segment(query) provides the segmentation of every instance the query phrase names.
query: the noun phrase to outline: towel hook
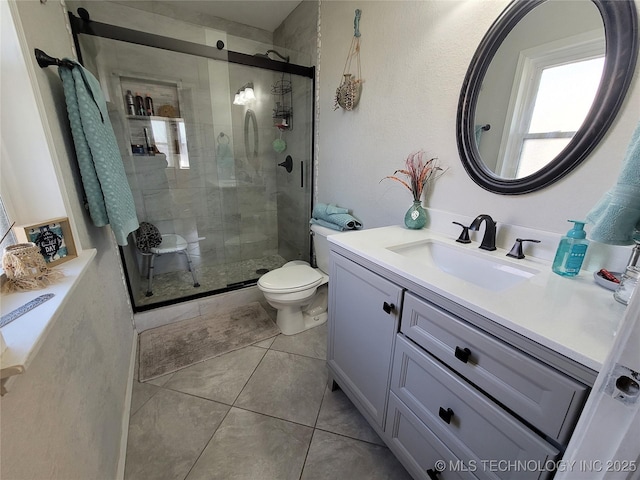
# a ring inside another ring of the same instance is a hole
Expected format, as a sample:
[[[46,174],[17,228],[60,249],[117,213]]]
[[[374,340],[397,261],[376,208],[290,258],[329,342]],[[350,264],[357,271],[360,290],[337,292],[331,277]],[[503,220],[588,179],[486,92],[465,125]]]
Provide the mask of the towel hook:
[[[360,8],[355,10],[354,27],[354,36],[356,37],[360,37],[361,35],[359,31],[359,24],[361,16],[361,12]]]

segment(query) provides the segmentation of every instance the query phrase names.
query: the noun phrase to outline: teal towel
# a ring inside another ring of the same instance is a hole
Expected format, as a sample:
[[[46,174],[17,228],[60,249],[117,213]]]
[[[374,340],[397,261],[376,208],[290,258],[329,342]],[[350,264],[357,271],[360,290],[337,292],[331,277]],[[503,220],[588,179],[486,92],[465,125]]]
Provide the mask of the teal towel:
[[[349,229],[344,228],[337,224],[333,223],[320,219],[313,218],[310,220],[310,224],[315,224],[329,228],[338,231],[344,231]]]
[[[339,231],[359,229],[363,226],[357,219],[348,213],[348,209],[320,203],[314,206],[312,213],[312,218],[311,223],[314,223],[332,228]]]
[[[97,79],[80,65],[74,62],[74,68],[60,66],[58,72],[62,80],[68,115],[83,185],[90,214],[94,225],[101,227],[110,224],[118,245],[127,246],[127,235],[139,227],[133,196],[125,172],[124,167],[112,126],[110,122],[106,103]]]
[[[475,137],[477,149],[478,148],[480,147],[481,138],[484,131],[484,125],[476,125],[474,128]]]
[[[594,224],[590,232],[590,238],[601,243],[616,245],[628,245],[634,243],[634,231],[640,230],[640,122],[639,122],[631,139],[617,183],[611,190],[606,193],[587,215],[587,221]]]

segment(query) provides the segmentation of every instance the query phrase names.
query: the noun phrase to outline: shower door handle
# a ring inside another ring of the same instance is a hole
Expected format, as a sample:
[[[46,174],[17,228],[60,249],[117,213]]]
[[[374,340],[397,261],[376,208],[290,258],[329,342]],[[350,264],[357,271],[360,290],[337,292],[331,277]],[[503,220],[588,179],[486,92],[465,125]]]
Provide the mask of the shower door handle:
[[[300,187],[303,188],[304,188],[304,162],[302,161],[300,161],[300,176],[301,174],[300,181]]]

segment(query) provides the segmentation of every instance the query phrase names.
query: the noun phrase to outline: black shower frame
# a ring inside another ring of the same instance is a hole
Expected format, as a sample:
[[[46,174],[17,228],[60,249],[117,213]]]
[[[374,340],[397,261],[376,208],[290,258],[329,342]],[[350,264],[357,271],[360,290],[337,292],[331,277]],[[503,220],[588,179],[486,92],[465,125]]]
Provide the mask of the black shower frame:
[[[216,47],[208,46],[94,21],[90,19],[89,12],[81,7],[78,11],[79,17],[70,12],[68,14],[73,39],[79,64],[84,64],[78,35],[83,34],[146,46],[248,66],[310,78],[312,82],[312,98],[315,98],[316,85],[315,66],[308,67],[232,51],[224,49],[224,42],[218,41]],[[123,268],[125,272],[126,283],[134,312],[141,312],[240,289],[257,284],[257,279],[249,280],[220,289],[195,294],[142,306],[136,306],[125,260],[123,248],[119,246],[119,251]],[[312,101],[312,111],[310,179],[312,187],[314,180],[315,146],[315,101]],[[310,241],[309,258],[313,260],[313,249]],[[311,209],[308,213],[310,218],[313,207],[313,194],[311,200]]]

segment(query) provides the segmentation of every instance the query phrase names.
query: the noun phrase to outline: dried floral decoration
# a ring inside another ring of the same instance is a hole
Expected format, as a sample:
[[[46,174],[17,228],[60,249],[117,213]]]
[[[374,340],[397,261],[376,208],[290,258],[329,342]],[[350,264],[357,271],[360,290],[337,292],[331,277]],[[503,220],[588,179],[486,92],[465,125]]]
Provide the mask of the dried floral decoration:
[[[420,201],[423,194],[426,190],[428,183],[434,181],[442,175],[445,171],[438,164],[438,158],[432,158],[424,162],[425,151],[421,150],[411,153],[407,158],[405,164],[405,169],[396,170],[392,176],[387,176],[382,179],[391,179],[399,182],[412,192],[414,201]],[[406,181],[396,176],[399,172],[407,177]]]

